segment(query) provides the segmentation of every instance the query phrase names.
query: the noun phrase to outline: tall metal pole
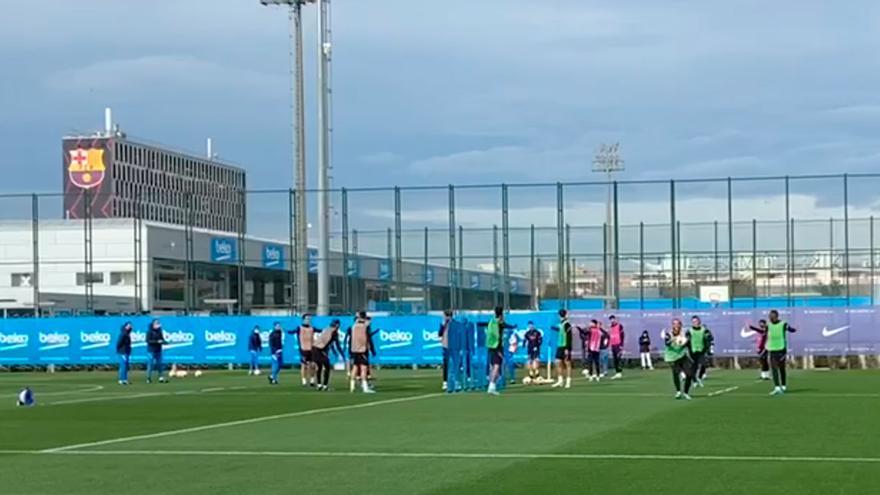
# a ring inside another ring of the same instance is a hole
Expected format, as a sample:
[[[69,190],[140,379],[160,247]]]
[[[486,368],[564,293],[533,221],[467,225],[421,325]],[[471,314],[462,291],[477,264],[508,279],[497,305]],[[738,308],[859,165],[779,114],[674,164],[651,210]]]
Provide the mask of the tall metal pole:
[[[318,47],[319,53],[318,60],[319,66],[317,82],[318,88],[318,111],[317,115],[318,135],[318,231],[319,235],[318,254],[318,290],[317,313],[323,315],[329,314],[329,292],[330,286],[329,257],[330,253],[329,244],[329,182],[330,152],[329,99],[330,101],[329,73],[331,53],[331,45],[329,19],[330,0],[318,0],[319,13],[318,18]]]
[[[850,266],[850,250],[849,227],[849,213],[848,178],[848,174],[843,174],[843,189],[844,211],[844,266],[845,286],[846,304],[850,305],[851,293]]]
[[[508,187],[505,183],[502,187],[502,232],[503,278],[503,307],[510,310],[510,294],[511,290],[510,277],[510,258],[509,235],[509,226]]]
[[[33,293],[33,301],[34,317],[40,317],[40,275],[39,270],[40,266],[39,257],[39,202],[37,194],[32,194],[32,274],[31,278]]]
[[[295,195],[295,260],[295,275],[296,295],[295,308],[300,314],[307,313],[309,304],[308,251],[308,229],[306,187],[305,119],[303,53],[302,6],[303,2],[298,0],[290,8],[293,31],[294,61],[295,70],[292,76],[294,81],[295,145],[295,190],[299,193]]]
[[[732,184],[732,179],[728,176],[727,183],[727,205],[728,213],[727,218],[728,222],[728,276],[729,290],[730,308],[734,307],[735,292],[734,269],[734,248],[733,207]]]

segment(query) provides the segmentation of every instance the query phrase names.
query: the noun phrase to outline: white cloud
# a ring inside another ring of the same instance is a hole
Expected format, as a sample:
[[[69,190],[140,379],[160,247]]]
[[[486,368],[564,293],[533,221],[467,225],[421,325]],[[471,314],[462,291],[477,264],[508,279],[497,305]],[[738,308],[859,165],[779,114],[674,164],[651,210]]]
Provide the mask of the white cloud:
[[[379,152],[362,156],[359,159],[362,163],[370,165],[386,165],[395,163],[400,161],[403,157],[396,153],[388,151],[382,151],[384,152]]]

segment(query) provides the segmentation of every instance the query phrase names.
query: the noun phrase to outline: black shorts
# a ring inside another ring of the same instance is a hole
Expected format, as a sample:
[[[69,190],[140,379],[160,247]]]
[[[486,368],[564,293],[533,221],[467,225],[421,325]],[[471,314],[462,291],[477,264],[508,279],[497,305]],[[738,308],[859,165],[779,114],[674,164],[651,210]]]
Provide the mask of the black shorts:
[[[556,354],[555,356],[557,360],[567,361],[571,361],[571,349],[566,347],[560,347],[556,349]]]
[[[540,357],[540,348],[535,347],[537,348],[528,348],[527,352],[528,356],[528,360],[533,361],[537,361]]]
[[[488,360],[490,365],[501,365],[503,362],[503,350],[499,349],[489,349],[488,352]]]
[[[350,356],[352,361],[354,365],[362,366],[368,366],[369,364],[367,353],[363,352],[352,352]]]
[[[301,348],[300,353],[300,359],[301,363],[310,363],[314,362],[313,356],[313,352],[311,349],[307,350],[302,350]]]
[[[777,351],[769,351],[769,357],[771,363],[776,363],[782,365],[786,360],[787,350],[781,350]]]

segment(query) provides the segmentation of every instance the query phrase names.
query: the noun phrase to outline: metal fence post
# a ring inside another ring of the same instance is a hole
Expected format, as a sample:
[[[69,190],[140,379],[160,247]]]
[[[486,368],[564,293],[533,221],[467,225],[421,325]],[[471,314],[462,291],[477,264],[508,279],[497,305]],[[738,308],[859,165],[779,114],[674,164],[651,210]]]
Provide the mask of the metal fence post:
[[[492,232],[493,237],[492,244],[493,269],[492,274],[493,307],[497,307],[499,304],[499,288],[498,286],[499,272],[498,268],[499,262],[498,236],[499,230],[497,225],[493,225]]]
[[[676,216],[675,183],[674,179],[669,181],[670,189],[670,228],[671,250],[671,280],[672,284],[670,288],[673,308],[677,308],[677,300],[675,296],[678,283],[677,278],[676,253]]]
[[[288,257],[289,261],[288,270],[288,283],[290,287],[289,302],[289,311],[294,315],[299,309],[296,304],[297,298],[296,294],[301,288],[297,287],[296,280],[296,272],[298,265],[296,257],[296,241],[295,237],[296,227],[296,212],[295,208],[297,191],[288,188],[288,226],[289,230],[288,243]]]
[[[565,275],[562,276],[564,291],[564,308],[570,308],[570,299],[572,299],[573,285],[572,281],[575,277],[576,267],[571,266],[573,258],[571,250],[571,226],[568,224],[565,225],[565,234],[564,267],[560,273]]]
[[[40,317],[40,293],[39,240],[39,201],[36,194],[32,194],[32,258],[32,272],[31,277],[33,294],[32,292],[34,315],[36,317]]]
[[[464,235],[463,226],[459,225],[458,228],[458,251],[457,290],[457,300],[459,304],[464,305]]]
[[[449,240],[449,269],[448,273],[449,299],[450,309],[458,309],[458,304],[455,297],[457,273],[456,268],[456,230],[455,207],[455,191],[453,185],[448,185],[448,218]]]
[[[613,247],[614,255],[612,267],[613,271],[612,281],[613,283],[613,296],[612,307],[616,309],[620,307],[620,283],[619,264],[620,260],[619,243],[619,221],[618,182],[614,180],[613,185]]]
[[[530,291],[531,307],[536,310],[538,309],[537,292],[536,268],[535,245],[536,240],[535,237],[535,225],[531,223],[530,230]]]
[[[401,312],[402,308],[404,293],[404,287],[402,249],[402,230],[401,207],[401,196],[400,187],[394,187],[394,204],[395,210],[394,227],[395,237],[394,242],[395,268],[394,272],[395,290],[395,295],[397,302],[397,313]]]
[[[678,283],[675,290],[677,303],[677,307],[681,309],[682,303],[682,264],[681,241],[681,222],[677,220],[676,223],[676,246],[677,252],[675,257],[677,265],[676,270],[678,274]]]
[[[791,235],[788,227],[791,219],[790,210],[790,178],[786,174],[785,179],[785,215],[786,219],[785,223],[786,227],[786,289],[787,303],[790,308],[792,305],[792,295],[791,272]]]
[[[735,291],[736,287],[734,279],[734,245],[733,238],[734,238],[733,213],[732,178],[728,177],[727,182],[727,198],[728,238],[728,275],[730,307],[733,308],[735,303]]]
[[[503,307],[510,310],[510,258],[509,235],[509,223],[508,186],[502,183],[502,256],[503,268],[502,272],[503,278]]]
[[[795,266],[795,255],[796,251],[795,234],[795,218],[791,218],[789,226],[789,233],[791,240],[791,281],[790,286],[793,292],[797,292],[795,277],[796,273]]]
[[[829,220],[829,287],[834,285],[834,281],[834,220],[832,216]]]
[[[753,218],[752,221],[752,271],[753,293],[753,307],[757,307],[758,286],[757,273],[757,220]]]
[[[93,297],[94,293],[93,282],[93,239],[92,216],[92,202],[90,190],[85,190],[83,194],[84,202],[84,214],[83,218],[84,234],[84,280],[85,302],[86,310],[90,312],[94,310],[94,302]]]
[[[874,244],[874,218],[872,215],[869,220],[869,249],[870,285],[870,297],[871,305],[875,305],[875,262],[874,251],[875,253]]]
[[[848,307],[851,299],[850,255],[849,222],[849,213],[848,182],[848,174],[844,172],[843,177],[844,225],[844,265],[845,287],[846,303]]]
[[[565,235],[563,186],[561,182],[557,182],[557,216],[556,220],[557,234],[557,298],[562,299],[563,308],[568,308],[567,298],[562,298],[564,282],[564,273],[567,269],[567,262],[565,258]]]
[[[644,222],[640,222],[639,225],[639,277],[640,281],[639,286],[640,310],[644,310],[644,295],[645,273],[644,231]]]
[[[342,296],[343,311],[352,312],[353,308],[351,297],[352,293],[351,286],[351,279],[349,271],[350,258],[349,245],[349,217],[348,192],[346,188],[341,188],[342,217]]]
[[[389,269],[393,269],[391,263],[393,259],[393,233],[392,228],[388,227],[386,231],[386,263],[388,263]],[[396,276],[396,273],[391,273],[386,282],[386,287],[389,299],[393,301],[394,314],[399,314],[400,310],[399,305],[399,301],[396,296],[396,293],[392,294],[392,284]]]
[[[428,277],[429,263],[429,227],[424,227],[424,240],[423,263],[423,271],[422,275],[423,289],[423,301],[425,312],[429,312],[431,310],[430,299],[430,291]],[[434,284],[434,276],[432,276],[430,283]]]

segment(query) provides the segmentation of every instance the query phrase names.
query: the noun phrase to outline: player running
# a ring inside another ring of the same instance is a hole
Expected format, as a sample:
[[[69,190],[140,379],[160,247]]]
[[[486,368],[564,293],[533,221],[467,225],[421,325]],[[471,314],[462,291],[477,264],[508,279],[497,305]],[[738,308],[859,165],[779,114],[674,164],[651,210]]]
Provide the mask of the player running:
[[[639,338],[639,342],[641,365],[642,370],[653,370],[653,366],[651,352],[651,341],[649,333],[646,329]]]
[[[770,395],[783,395],[787,390],[786,358],[787,354],[787,334],[796,332],[795,328],[789,326],[787,322],[780,320],[779,314],[777,310],[772,310],[769,314],[769,323],[767,326],[767,334],[766,349],[769,354],[769,360],[774,384],[774,388]]]
[[[665,345],[664,360],[670,365],[673,377],[673,381],[676,391],[675,398],[679,399],[692,400],[689,394],[692,381],[692,372],[694,368],[689,355],[689,345],[687,336],[683,330],[681,321],[675,318],[672,322],[672,330],[668,334],[665,330],[660,333]],[[681,374],[685,376],[684,390],[682,393]]]
[[[766,348],[767,340],[767,331],[768,325],[766,320],[760,319],[757,327],[748,324],[749,329],[757,334],[756,344],[756,348],[761,370],[760,375],[760,380],[770,380],[770,368],[768,352]]]
[[[438,335],[441,341],[442,353],[442,390],[447,391],[448,368],[449,362],[448,335],[448,331],[451,324],[453,315],[452,310],[448,309],[444,311],[443,320],[440,325],[438,332]]]
[[[527,330],[524,335],[524,339],[527,350],[527,363],[528,377],[533,381],[537,380],[540,376],[540,353],[543,340],[543,334],[535,327],[534,322],[529,321]]]
[[[557,388],[561,387],[570,388],[571,384],[572,358],[572,325],[568,318],[568,311],[565,309],[560,309],[558,313],[560,320],[559,325],[550,328],[558,333],[556,356],[557,376],[557,381],[551,386]]]
[[[270,385],[279,385],[278,377],[283,364],[283,333],[280,323],[276,322],[273,326],[273,330],[269,333],[269,347],[271,359],[271,372],[268,379]]]
[[[690,353],[692,364],[691,376],[695,379],[695,382],[698,387],[704,387],[702,378],[705,374],[705,362],[710,349],[712,337],[709,329],[704,326],[698,316],[693,316],[691,321],[692,325],[687,332],[687,336],[690,348]]]
[[[317,366],[317,391],[327,391],[329,387],[330,372],[332,367],[330,361],[329,354],[332,349],[340,358],[344,358],[343,349],[339,342],[339,332],[340,322],[338,319],[334,319],[329,326],[322,331],[315,333],[314,343],[312,348],[313,352],[313,357]]]
[[[613,365],[615,369],[615,375],[613,375],[612,379],[618,379],[622,378],[622,357],[625,335],[623,325],[617,320],[616,316],[611,315],[609,319],[610,325],[609,332],[609,336]]]
[[[321,332],[312,326],[312,314],[304,314],[301,325],[296,329],[286,333],[297,336],[300,355],[300,362],[301,382],[302,386],[315,386],[315,361],[313,355],[313,343],[315,332]]]
[[[372,336],[370,326],[370,321],[367,317],[366,312],[360,310],[352,327],[348,329],[347,345],[352,365],[350,384],[350,392],[355,392],[358,379],[361,384],[362,393],[376,393],[369,385],[369,368],[368,353],[375,355],[375,348],[372,340]]]

